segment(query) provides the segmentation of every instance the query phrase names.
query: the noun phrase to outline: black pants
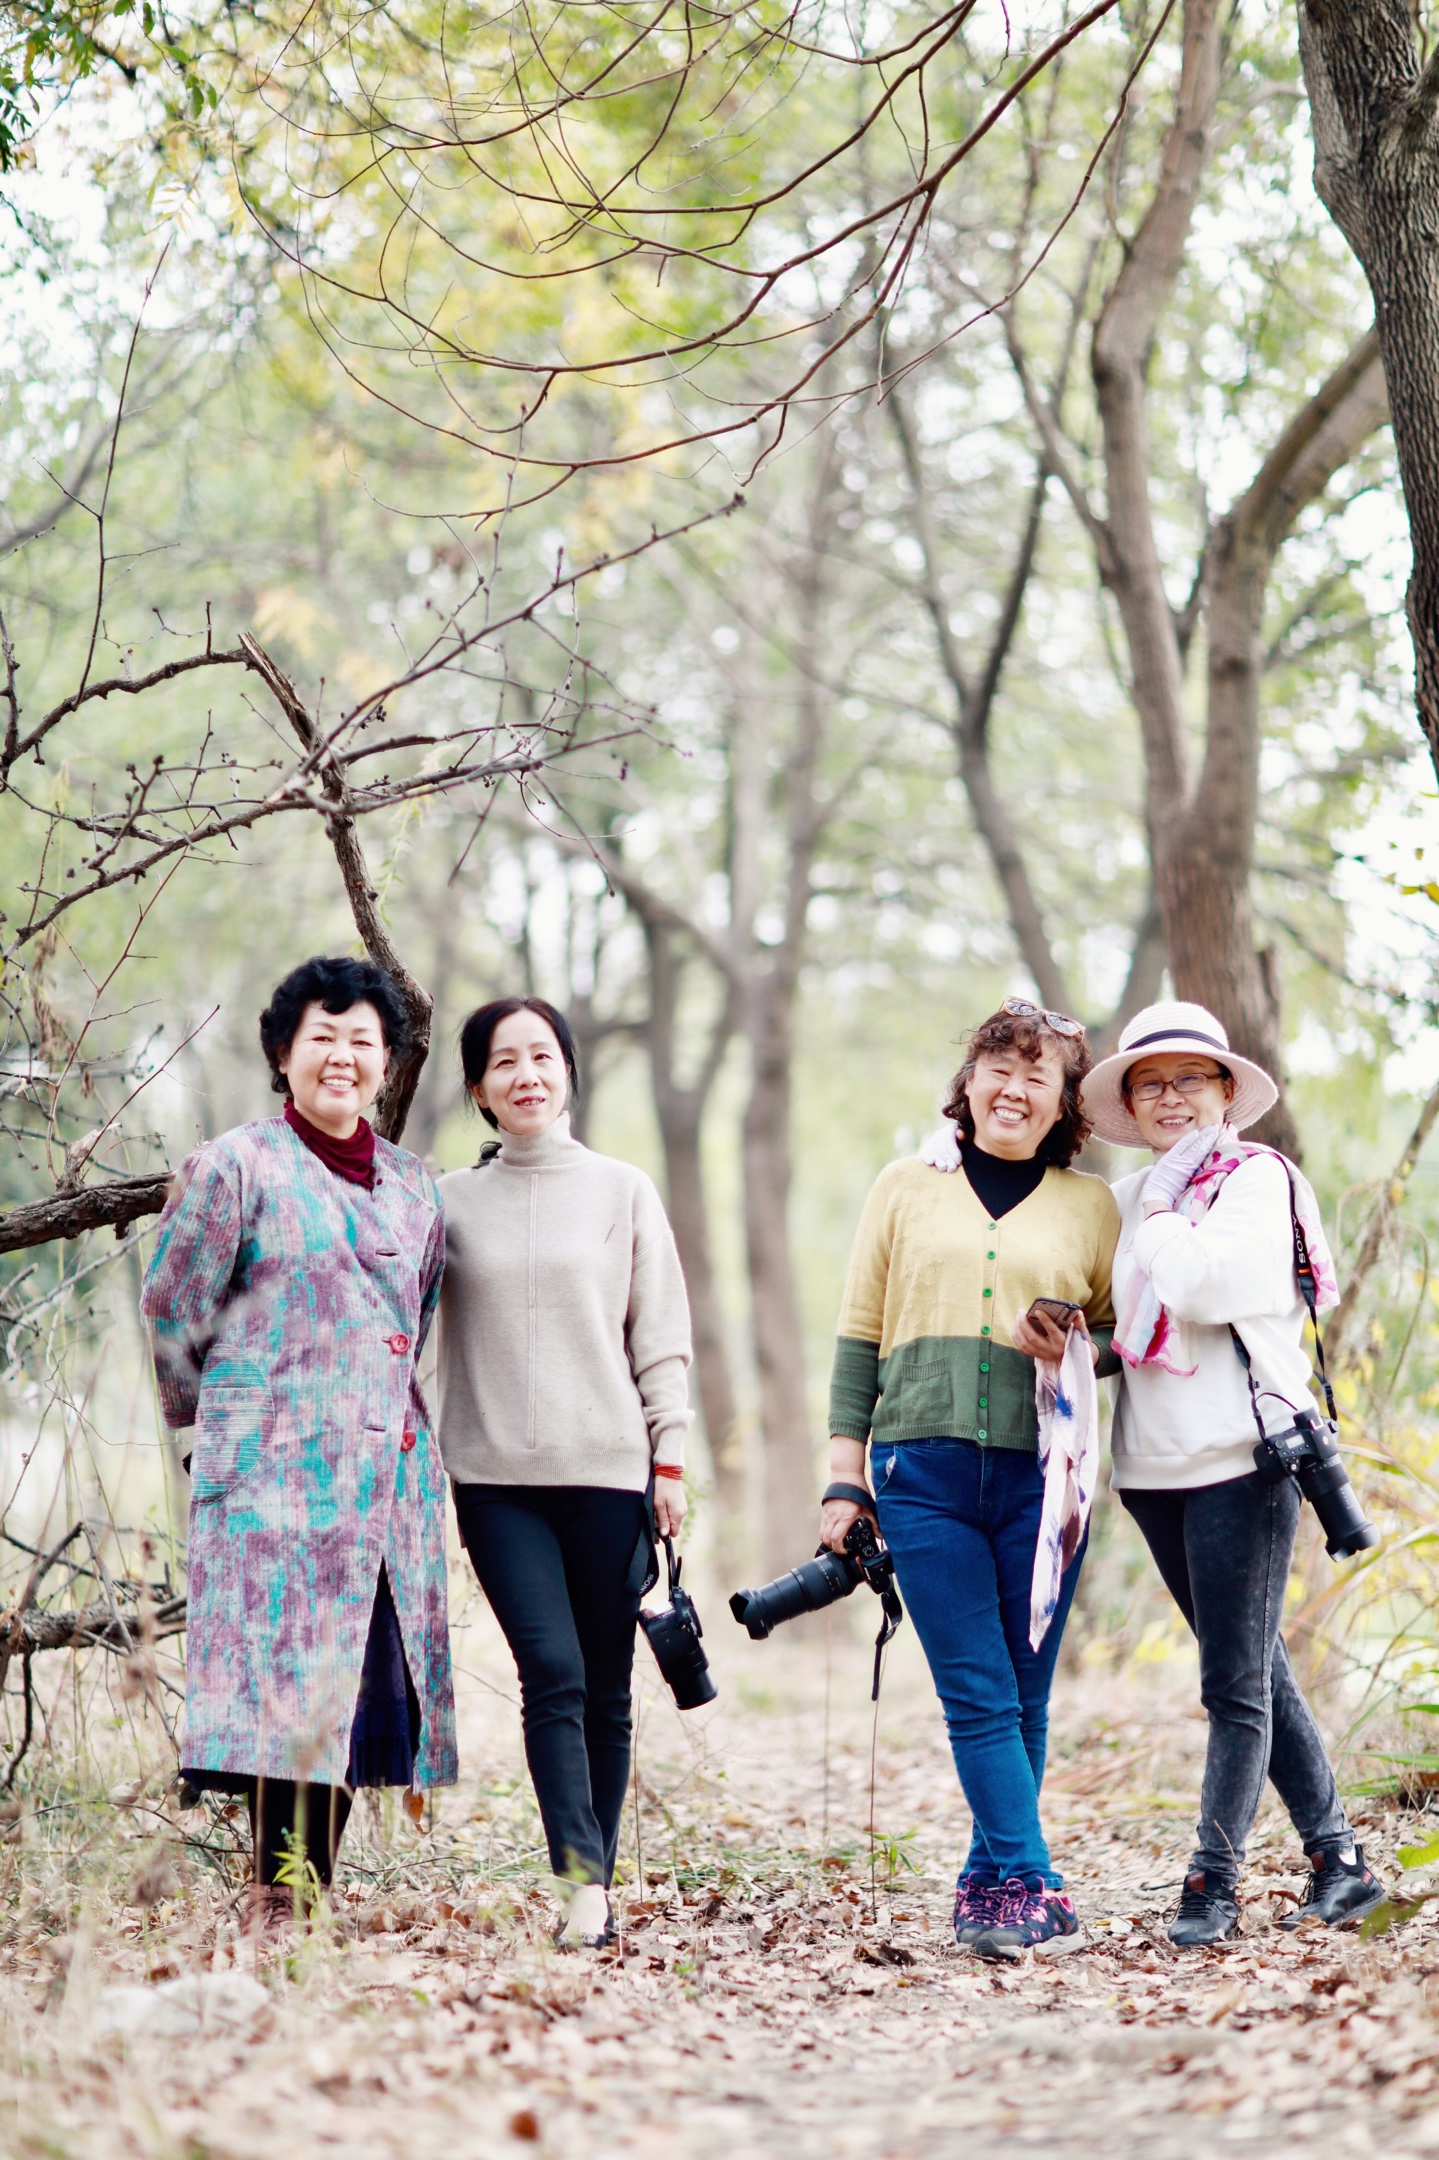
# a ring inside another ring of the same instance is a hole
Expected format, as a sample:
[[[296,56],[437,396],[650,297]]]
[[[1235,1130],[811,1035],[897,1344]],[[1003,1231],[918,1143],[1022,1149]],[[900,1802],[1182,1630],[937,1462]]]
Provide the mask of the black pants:
[[[603,1488],[456,1485],[455,1495],[460,1534],[519,1669],[526,1754],[543,1820],[552,1868],[558,1876],[610,1885],[629,1773],[631,1738],[631,1677],[642,1568],[638,1563],[645,1517],[641,1495]]]
[[[1280,1628],[1301,1497],[1292,1478],[1274,1486],[1253,1474],[1183,1491],[1125,1490],[1119,1495],[1143,1534],[1163,1578],[1198,1641],[1201,1691],[1210,1726],[1194,1863],[1212,1887],[1235,1883],[1268,1774],[1307,1851],[1347,1848],[1352,1839],[1322,1737],[1295,1679]]]
[[[336,1855],[352,1806],[352,1795],[348,1788],[317,1783],[299,1784],[285,1780],[251,1780],[247,1796],[254,1847],[255,1877],[260,1884],[275,1885],[287,1857],[312,1863],[321,1886],[330,1886]]]

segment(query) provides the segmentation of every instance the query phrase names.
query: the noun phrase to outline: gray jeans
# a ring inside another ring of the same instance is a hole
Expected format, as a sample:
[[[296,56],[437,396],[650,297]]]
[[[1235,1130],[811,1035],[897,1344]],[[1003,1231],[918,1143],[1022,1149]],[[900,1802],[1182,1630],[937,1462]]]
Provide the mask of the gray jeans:
[[[1322,1738],[1296,1681],[1279,1628],[1302,1496],[1292,1478],[1274,1486],[1252,1474],[1182,1491],[1126,1490],[1119,1497],[1139,1526],[1166,1584],[1199,1642],[1201,1697],[1210,1723],[1194,1868],[1202,1870],[1209,1888],[1234,1885],[1268,1774],[1307,1852],[1346,1847],[1353,1841]]]

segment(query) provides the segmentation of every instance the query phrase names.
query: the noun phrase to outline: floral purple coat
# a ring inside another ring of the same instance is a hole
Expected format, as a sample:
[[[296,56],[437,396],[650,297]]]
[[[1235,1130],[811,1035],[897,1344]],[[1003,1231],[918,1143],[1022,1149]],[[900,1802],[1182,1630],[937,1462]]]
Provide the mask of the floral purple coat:
[[[189,1768],[342,1783],[377,1581],[385,1563],[423,1719],[415,1778],[420,1785],[450,1784],[458,1775],[448,1633],[443,1470],[415,1367],[438,1300],[445,1232],[436,1184],[415,1156],[377,1139],[373,1192],[337,1177],[279,1116],[232,1130],[187,1158],[163,1214],[142,1295],[166,1425],[192,1429],[187,1682],[183,1761]]]

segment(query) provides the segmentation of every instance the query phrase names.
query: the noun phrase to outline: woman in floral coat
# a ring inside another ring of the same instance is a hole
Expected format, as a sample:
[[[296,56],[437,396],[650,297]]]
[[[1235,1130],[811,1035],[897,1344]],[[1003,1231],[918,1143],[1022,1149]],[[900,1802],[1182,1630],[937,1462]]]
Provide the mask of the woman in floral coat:
[[[370,962],[315,958],[278,985],[260,1031],[284,1113],[222,1134],[186,1160],[164,1212],[142,1295],[166,1425],[186,1433],[191,1480],[187,1686],[182,1765],[191,1786],[246,1794],[254,1830],[257,1919],[278,1923],[291,1908],[298,1852],[327,1884],[356,1785],[435,1786],[455,1781],[456,1759],[447,1620],[443,1473],[415,1368],[438,1298],[445,1239],[437,1187],[417,1158],[376,1137],[363,1114],[377,1098],[389,1057],[406,1046],[407,1013],[391,978]]]

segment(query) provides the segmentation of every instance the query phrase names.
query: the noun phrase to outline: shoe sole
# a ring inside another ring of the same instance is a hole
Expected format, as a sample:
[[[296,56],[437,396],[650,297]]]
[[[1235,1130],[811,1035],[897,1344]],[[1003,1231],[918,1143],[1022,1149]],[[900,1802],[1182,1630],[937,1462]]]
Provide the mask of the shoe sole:
[[[968,1945],[971,1953],[989,1962],[1017,1962],[1028,1952],[1047,1959],[1062,1957],[1084,1947],[1081,1935],[1076,1931],[1046,1938],[1031,1944],[1008,1943],[981,1937]]]
[[[1292,1934],[1311,1930],[1321,1924],[1329,1928],[1341,1929],[1356,1926],[1388,1900],[1390,1893],[1383,1885],[1379,1885],[1373,1894],[1361,1904],[1332,1919],[1324,1920],[1310,1907],[1280,1921],[1279,1925],[1284,1931]]]
[[[1379,1885],[1373,1895],[1362,1904],[1333,1920],[1325,1922],[1326,1927],[1345,1928],[1356,1926],[1388,1900],[1391,1894],[1383,1885]]]

